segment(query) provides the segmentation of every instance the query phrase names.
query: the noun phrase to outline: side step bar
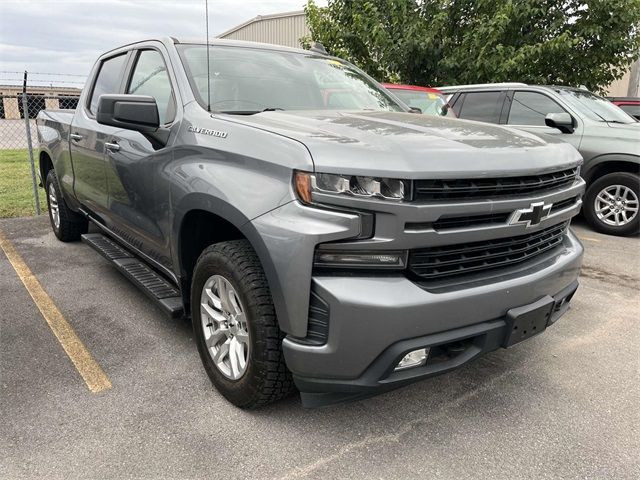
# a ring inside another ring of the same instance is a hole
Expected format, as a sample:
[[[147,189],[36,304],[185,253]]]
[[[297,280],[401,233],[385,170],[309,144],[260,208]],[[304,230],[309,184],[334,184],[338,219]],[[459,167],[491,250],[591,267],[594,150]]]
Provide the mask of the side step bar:
[[[152,299],[173,318],[179,318],[185,315],[181,296],[179,291],[161,275],[150,268],[141,260],[106,236],[100,233],[82,234],[82,240],[109,261],[126,277]]]

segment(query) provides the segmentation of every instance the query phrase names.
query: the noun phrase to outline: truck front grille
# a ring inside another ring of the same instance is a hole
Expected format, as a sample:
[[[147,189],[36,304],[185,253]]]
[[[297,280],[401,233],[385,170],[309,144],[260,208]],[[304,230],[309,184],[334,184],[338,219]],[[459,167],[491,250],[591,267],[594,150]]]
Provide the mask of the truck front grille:
[[[410,252],[408,267],[409,271],[423,280],[436,280],[477,272],[488,271],[527,261],[560,245],[567,228],[569,222],[564,222],[533,233],[523,235],[485,241],[428,248],[414,250]]]
[[[448,180],[444,179],[418,180],[414,181],[414,200],[453,200],[474,199],[482,197],[493,199],[499,198],[504,196],[523,195],[534,192],[537,194],[570,185],[577,176],[577,167],[565,170],[537,175],[513,177],[489,178],[457,179]]]

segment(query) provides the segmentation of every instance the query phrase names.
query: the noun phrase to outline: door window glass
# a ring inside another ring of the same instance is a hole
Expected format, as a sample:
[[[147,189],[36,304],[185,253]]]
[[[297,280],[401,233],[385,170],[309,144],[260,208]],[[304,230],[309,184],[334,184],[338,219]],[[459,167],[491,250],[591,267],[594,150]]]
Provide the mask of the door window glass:
[[[545,126],[545,118],[548,113],[565,113],[565,110],[549,97],[543,94],[532,92],[519,91],[514,94],[508,119],[508,124],[517,125],[524,125]]]
[[[97,110],[100,95],[107,94],[113,94],[118,93],[121,80],[122,71],[126,57],[126,53],[103,61],[99,71],[94,85],[89,108],[90,112],[95,114]]]
[[[161,54],[155,50],[143,50],[139,54],[127,92],[128,94],[145,95],[155,98],[158,108],[160,124],[170,123],[175,117],[175,104],[170,81],[166,66]]]
[[[462,106],[459,117],[465,119],[481,121],[485,122],[498,123],[499,117],[498,103],[501,92],[497,91],[489,92],[474,92],[466,94]]]

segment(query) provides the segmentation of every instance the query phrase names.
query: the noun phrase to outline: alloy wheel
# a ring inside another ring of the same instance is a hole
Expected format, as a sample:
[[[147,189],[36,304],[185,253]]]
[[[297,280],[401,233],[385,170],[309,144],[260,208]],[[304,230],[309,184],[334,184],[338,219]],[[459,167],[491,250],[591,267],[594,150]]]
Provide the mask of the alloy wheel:
[[[634,219],[638,213],[639,204],[637,195],[632,189],[624,185],[610,185],[600,191],[595,198],[594,203],[595,212],[599,220],[604,223],[611,226],[622,226],[626,225]]]
[[[207,350],[218,370],[226,377],[232,380],[239,380],[246,372],[249,356],[249,338],[248,327],[244,307],[234,287],[225,277],[218,275],[213,275],[206,281],[201,294],[201,321]]]
[[[53,183],[49,184],[48,192],[49,208],[52,221],[56,230],[60,229],[60,214],[58,202],[56,192]]]

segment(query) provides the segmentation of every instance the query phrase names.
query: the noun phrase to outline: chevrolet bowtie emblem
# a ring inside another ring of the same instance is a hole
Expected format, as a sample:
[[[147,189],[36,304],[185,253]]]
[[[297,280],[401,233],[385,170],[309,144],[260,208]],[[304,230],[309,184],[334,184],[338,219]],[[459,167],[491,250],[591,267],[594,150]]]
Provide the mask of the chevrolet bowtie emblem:
[[[512,215],[508,223],[512,225],[524,224],[527,228],[538,225],[541,221],[547,217],[552,206],[552,204],[546,204],[542,201],[537,203],[532,203],[529,208],[521,209],[516,210]]]

